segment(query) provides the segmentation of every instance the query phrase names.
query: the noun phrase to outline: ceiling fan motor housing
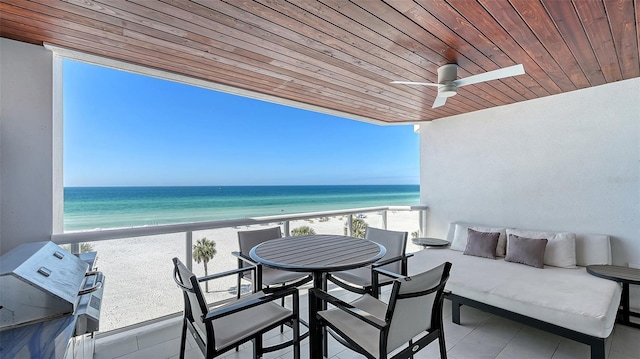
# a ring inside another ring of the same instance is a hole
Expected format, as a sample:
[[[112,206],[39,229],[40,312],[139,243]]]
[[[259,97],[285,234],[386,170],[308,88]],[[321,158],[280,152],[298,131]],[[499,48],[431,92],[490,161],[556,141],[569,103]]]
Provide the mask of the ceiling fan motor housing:
[[[438,92],[438,96],[445,97],[450,97],[456,94],[457,87],[454,82],[457,78],[457,72],[458,66],[455,64],[448,64],[442,66],[438,68],[438,85],[439,83]]]
[[[438,68],[437,73],[438,71],[438,84],[442,84],[446,82],[451,82],[457,79],[457,72],[458,66],[455,64],[447,64]]]

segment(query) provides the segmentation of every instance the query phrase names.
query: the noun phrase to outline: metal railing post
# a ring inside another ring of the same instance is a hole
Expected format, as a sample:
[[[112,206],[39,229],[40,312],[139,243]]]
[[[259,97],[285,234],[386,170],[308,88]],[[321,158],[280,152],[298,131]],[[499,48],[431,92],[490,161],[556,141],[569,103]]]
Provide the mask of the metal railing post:
[[[284,230],[285,236],[290,236],[290,221],[286,220],[285,222],[284,220]]]
[[[191,231],[187,231],[186,234],[186,262],[187,268],[191,271],[192,271],[192,267],[193,257],[192,252],[193,254],[193,246],[192,242],[193,232]]]
[[[348,234],[349,236],[353,236],[353,214],[349,214],[347,218],[347,224]]]
[[[385,229],[385,231],[388,227],[387,216],[388,211],[387,210],[383,210],[381,215],[382,217],[382,221],[383,229]]]
[[[427,219],[426,214],[426,210],[422,209],[420,210],[419,211],[419,223],[420,233],[420,237],[425,237],[426,235],[426,225]]]

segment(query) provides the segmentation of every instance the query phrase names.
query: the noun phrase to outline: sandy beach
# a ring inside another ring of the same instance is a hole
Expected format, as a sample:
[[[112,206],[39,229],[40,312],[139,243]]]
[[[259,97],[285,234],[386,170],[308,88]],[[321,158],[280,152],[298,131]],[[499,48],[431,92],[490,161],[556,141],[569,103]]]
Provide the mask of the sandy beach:
[[[185,244],[186,233],[170,234],[103,241],[91,243],[98,254],[97,267],[105,274],[106,280],[101,313],[100,331],[104,332],[182,311],[183,303],[182,295],[172,279],[172,258],[177,257],[184,260],[186,251]],[[264,228],[278,224],[267,225],[249,226],[199,231],[193,233],[193,243],[203,237],[216,242],[217,255],[207,264],[209,274],[220,272],[236,268],[237,262],[230,252],[238,250],[237,231]],[[347,217],[328,217],[327,221],[316,220],[292,221],[289,228],[293,229],[302,226],[308,226],[314,229],[317,234],[343,234]],[[388,229],[409,232],[409,236],[419,229],[418,212],[400,212],[388,212],[387,219]],[[235,296],[236,284],[236,276],[210,283],[207,300],[211,302]],[[372,213],[366,215],[365,221],[369,226],[382,228],[382,216]],[[193,269],[197,276],[204,275],[203,264],[193,262]],[[407,252],[412,252],[422,249],[408,241]],[[243,287],[248,287],[249,282],[243,282]]]

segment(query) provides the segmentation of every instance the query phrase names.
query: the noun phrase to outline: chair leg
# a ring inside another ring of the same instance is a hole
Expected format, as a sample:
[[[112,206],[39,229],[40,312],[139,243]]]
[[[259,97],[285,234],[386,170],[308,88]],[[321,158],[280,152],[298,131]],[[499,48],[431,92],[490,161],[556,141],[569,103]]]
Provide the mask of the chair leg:
[[[237,277],[237,299],[240,299],[241,293],[241,279],[242,275],[240,272]],[[235,349],[236,352],[240,351],[239,350],[239,346],[236,346]],[[241,265],[240,263],[239,266]]]
[[[237,278],[237,299],[240,299],[241,293],[241,287],[242,273],[238,273]],[[239,350],[239,346],[236,346],[235,349],[236,352],[240,351]],[[239,268],[241,268],[242,264],[239,259]]]
[[[260,357],[258,351],[259,353],[259,349],[258,346],[259,346],[257,338],[252,340],[252,346],[253,350],[252,353],[252,357],[253,359],[257,359]]]
[[[326,328],[323,324],[322,329],[322,340],[323,338],[322,347],[322,357],[328,357],[328,333]],[[322,278],[322,286],[321,290],[325,291],[323,292],[328,292],[328,279],[329,273],[323,273]],[[323,305],[319,310],[326,310],[327,306],[326,302],[322,301]]]
[[[180,359],[184,359],[185,355],[186,345],[187,323],[186,320],[187,322],[186,316],[184,319],[183,317],[183,322],[181,334],[180,356]]]
[[[440,357],[442,359],[447,359],[446,345],[445,344],[444,332],[441,327],[439,330],[438,341],[439,341]]]
[[[284,297],[282,297],[281,300],[281,306],[284,307],[285,305]],[[280,327],[280,332],[282,335],[284,331],[284,327],[282,324]],[[281,285],[284,287],[285,285],[286,284]]]
[[[300,336],[299,319],[297,318],[293,320],[292,328],[293,326],[293,351],[294,359],[299,359],[300,357]]]

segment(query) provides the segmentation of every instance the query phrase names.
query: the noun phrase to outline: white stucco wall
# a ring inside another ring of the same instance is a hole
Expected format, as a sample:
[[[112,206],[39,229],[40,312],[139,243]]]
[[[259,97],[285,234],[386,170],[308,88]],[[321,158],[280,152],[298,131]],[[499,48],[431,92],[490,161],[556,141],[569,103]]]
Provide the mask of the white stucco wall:
[[[24,242],[50,240],[53,224],[52,145],[53,141],[52,130],[52,80],[53,58],[52,53],[42,47],[0,38],[0,254]]]
[[[640,264],[640,78],[615,83],[438,120],[421,126],[421,204],[428,205],[427,235],[444,238],[449,222],[457,220],[494,225],[535,229],[607,234],[612,236],[613,262],[619,265]],[[640,292],[635,288],[634,305],[640,307]]]

